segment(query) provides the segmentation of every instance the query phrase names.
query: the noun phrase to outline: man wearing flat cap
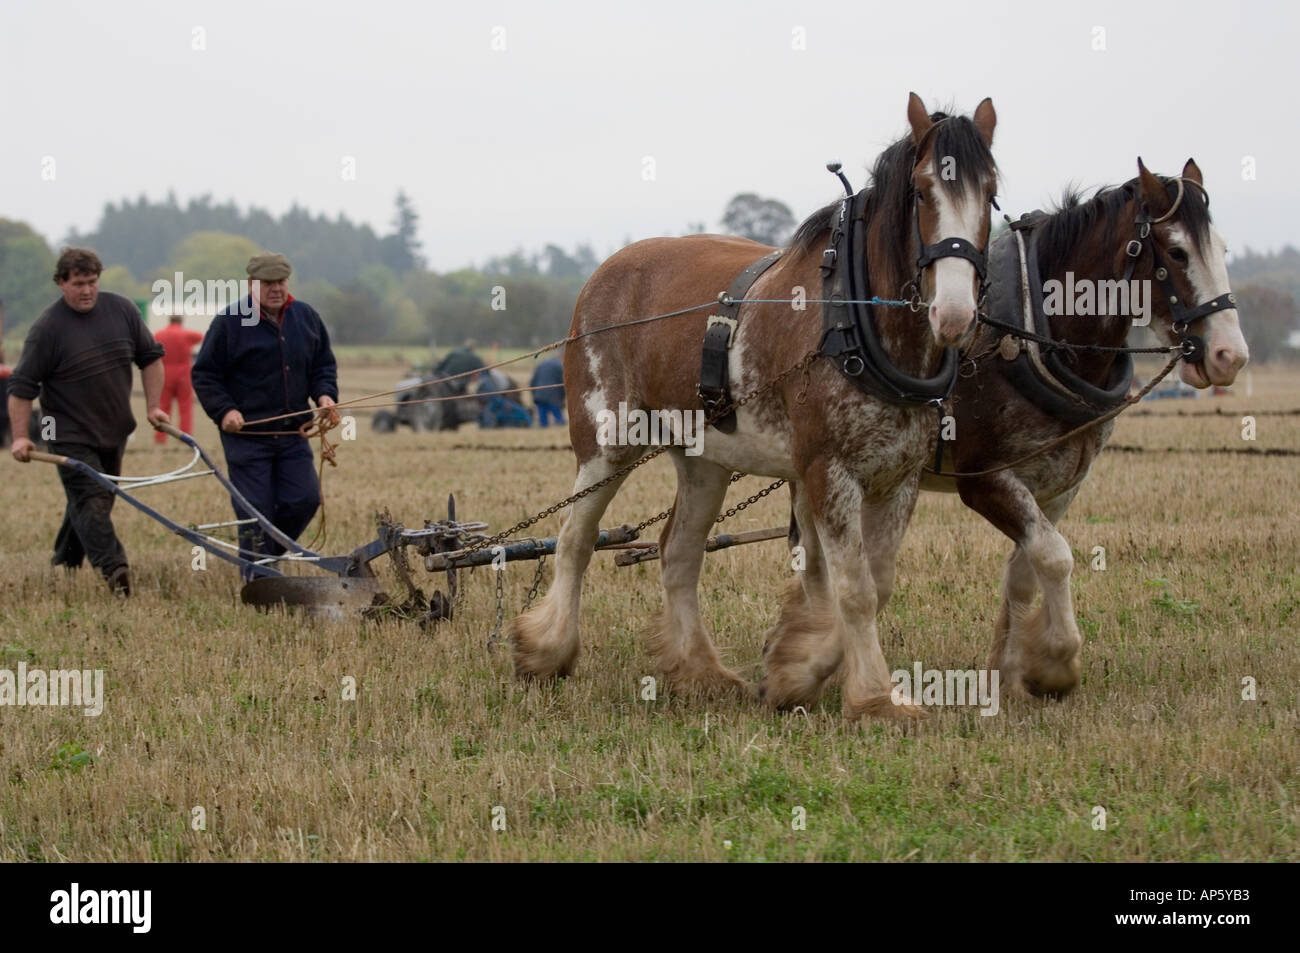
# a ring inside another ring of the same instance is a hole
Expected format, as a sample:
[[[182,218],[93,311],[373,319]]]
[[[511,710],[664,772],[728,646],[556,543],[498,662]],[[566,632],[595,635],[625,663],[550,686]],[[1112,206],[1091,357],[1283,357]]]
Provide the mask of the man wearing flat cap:
[[[229,476],[236,488],[284,534],[295,540],[307,527],[320,504],[320,490],[310,441],[294,432],[311,418],[310,401],[331,414],[338,397],[337,370],[327,331],[317,311],[288,293],[289,261],[281,253],[263,252],[248,261],[250,295],[213,318],[191,373],[193,389],[203,409],[220,428]],[[283,548],[253,524],[240,527],[240,545],[246,554],[281,555]],[[298,415],[265,423],[245,423],[285,414]],[[235,501],[237,519],[252,517]]]

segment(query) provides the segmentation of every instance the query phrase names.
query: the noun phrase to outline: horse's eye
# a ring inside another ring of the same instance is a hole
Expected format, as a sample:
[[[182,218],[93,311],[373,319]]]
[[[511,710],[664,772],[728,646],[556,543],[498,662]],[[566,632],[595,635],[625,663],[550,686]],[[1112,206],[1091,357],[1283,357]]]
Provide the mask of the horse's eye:
[[[1187,265],[1189,261],[1188,256],[1184,249],[1178,247],[1170,248],[1169,255],[1173,261],[1183,266]]]

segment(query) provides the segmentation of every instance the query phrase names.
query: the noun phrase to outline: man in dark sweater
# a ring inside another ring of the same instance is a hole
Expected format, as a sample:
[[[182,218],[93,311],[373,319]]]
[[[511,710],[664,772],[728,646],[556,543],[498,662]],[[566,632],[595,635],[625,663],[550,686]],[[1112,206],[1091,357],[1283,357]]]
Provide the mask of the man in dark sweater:
[[[222,441],[231,482],[283,534],[295,540],[307,527],[321,502],[311,443],[297,434],[273,435],[270,431],[294,431],[310,419],[309,398],[338,421],[333,407],[338,397],[336,365],[325,326],[313,307],[295,299],[286,290],[291,267],[284,255],[266,252],[253,257],[247,267],[252,294],[213,318],[191,372],[192,387],[204,410],[222,430]],[[280,555],[285,549],[253,525],[240,527],[240,545],[246,554]],[[301,415],[262,424],[244,422],[297,412]],[[232,498],[238,520],[252,517]]]
[[[34,446],[27,429],[33,399],[39,394],[43,413],[42,434],[51,452],[79,460],[100,472],[119,476],[127,437],[136,427],[131,407],[132,363],[141,369],[148,417],[152,423],[170,420],[159,406],[163,382],[162,347],[153,339],[136,305],[127,298],[97,289],[102,263],[93,250],[65,248],[57,261],[55,278],[63,297],[41,314],[29,330],[20,359],[9,381],[8,407],[14,433],[12,453],[20,462],[28,462]],[[67,468],[58,468],[67,500],[63,523],[56,538],[52,564],[78,568],[87,556],[117,594],[130,595],[127,557],[111,522],[114,494],[90,478]]]

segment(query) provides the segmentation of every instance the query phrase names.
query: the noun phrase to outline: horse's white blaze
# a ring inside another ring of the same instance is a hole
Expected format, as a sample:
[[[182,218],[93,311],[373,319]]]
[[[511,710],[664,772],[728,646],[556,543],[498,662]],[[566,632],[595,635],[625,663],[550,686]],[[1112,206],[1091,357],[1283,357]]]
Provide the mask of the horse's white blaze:
[[[930,303],[929,316],[936,342],[945,345],[954,343],[964,335],[974,320],[976,307],[975,292],[977,277],[973,264],[963,258],[945,257],[932,264],[934,294]],[[955,196],[939,183],[929,192],[938,216],[939,239],[963,238],[979,248],[985,237],[981,230],[984,208],[982,195],[966,193]],[[925,170],[928,174],[934,165],[931,161]]]
[[[1180,377],[1187,383],[1203,388],[1211,384],[1230,385],[1249,358],[1248,347],[1240,329],[1238,312],[1235,308],[1216,312],[1204,319],[1205,327],[1206,356],[1203,368],[1183,362],[1180,366]],[[1184,302],[1189,310],[1230,290],[1225,254],[1225,241],[1216,229],[1210,227],[1208,238],[1198,252],[1183,226],[1175,224],[1169,230],[1170,243],[1184,248],[1190,258],[1185,272],[1196,296],[1193,302]]]

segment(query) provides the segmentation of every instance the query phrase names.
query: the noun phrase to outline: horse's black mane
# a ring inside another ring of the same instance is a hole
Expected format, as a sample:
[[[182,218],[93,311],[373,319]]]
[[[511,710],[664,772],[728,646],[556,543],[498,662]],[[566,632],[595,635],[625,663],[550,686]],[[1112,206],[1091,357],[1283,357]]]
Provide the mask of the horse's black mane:
[[[1072,186],[1065,190],[1060,201],[1051,211],[1038,232],[1039,267],[1043,274],[1054,274],[1064,269],[1075,254],[1075,250],[1085,234],[1099,224],[1103,226],[1104,243],[1110,245],[1119,238],[1116,232],[1122,209],[1139,193],[1139,181],[1135,179],[1118,186],[1103,186],[1086,200],[1081,189]],[[1187,230],[1196,249],[1200,251],[1209,234],[1210,216],[1202,191],[1194,185],[1185,185],[1185,193],[1174,218]],[[1170,181],[1166,183],[1166,191],[1172,201],[1177,194],[1177,183]]]
[[[916,157],[910,134],[891,145],[879,155],[870,173],[866,211],[867,219],[878,218],[886,234],[910,235],[913,194],[911,176]],[[957,178],[938,177],[941,186],[950,193],[956,193],[987,178],[996,176],[996,164],[980,133],[969,118],[935,112],[929,118],[939,124],[935,130],[934,156],[952,157]],[[822,236],[830,229],[840,203],[838,199],[809,216],[797,229],[788,248],[793,252],[804,252],[815,248],[822,243]],[[905,260],[907,243],[886,243],[896,260],[885,263],[891,273],[902,275],[911,272],[911,262]]]

